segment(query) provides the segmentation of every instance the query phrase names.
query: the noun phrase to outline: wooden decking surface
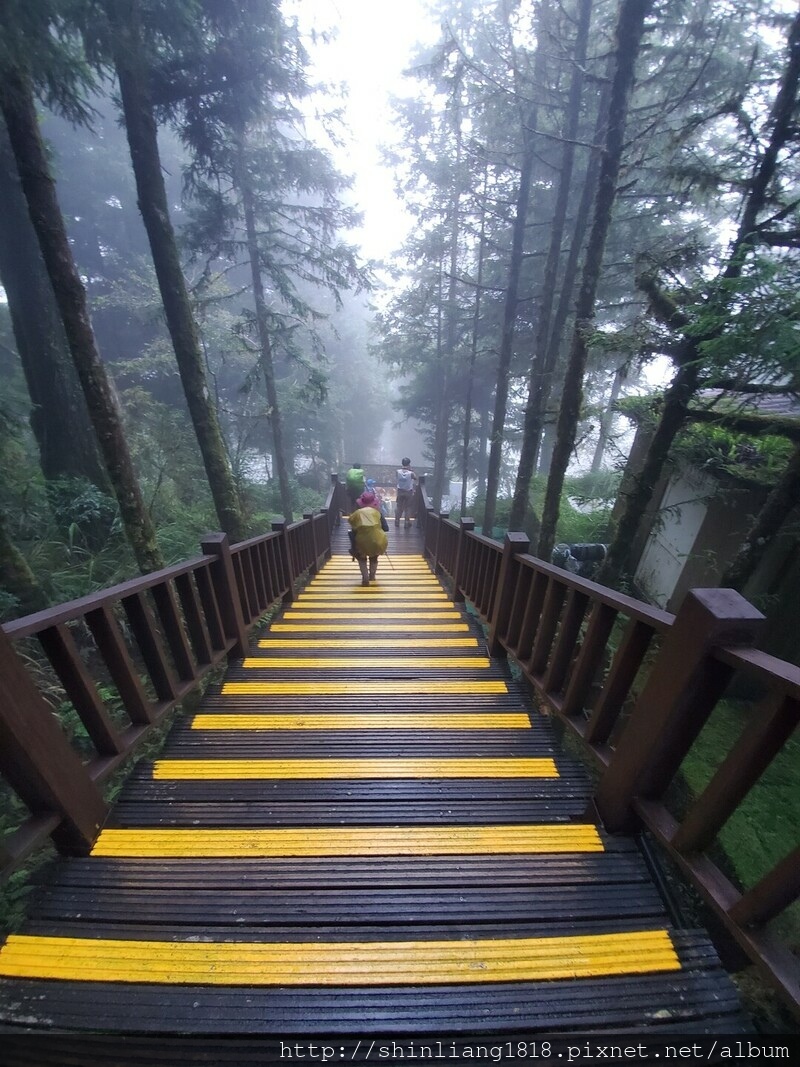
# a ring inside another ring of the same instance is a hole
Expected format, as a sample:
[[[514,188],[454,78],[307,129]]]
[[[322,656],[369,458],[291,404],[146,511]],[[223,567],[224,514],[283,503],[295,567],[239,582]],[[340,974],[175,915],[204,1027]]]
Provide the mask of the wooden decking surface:
[[[59,862],[37,897],[28,924],[0,950],[0,1022],[6,1034],[19,1030],[175,1035],[386,1034],[731,1033],[746,1029],[734,991],[704,933],[672,929],[643,859],[630,839],[610,839],[584,819],[589,788],[582,768],[557,750],[549,722],[532,710],[502,664],[488,661],[479,628],[451,604],[420,555],[418,534],[392,529],[391,560],[381,562],[377,584],[363,589],[341,532],[336,555],[197,711],[174,728],[157,759],[137,765],[90,857]]]

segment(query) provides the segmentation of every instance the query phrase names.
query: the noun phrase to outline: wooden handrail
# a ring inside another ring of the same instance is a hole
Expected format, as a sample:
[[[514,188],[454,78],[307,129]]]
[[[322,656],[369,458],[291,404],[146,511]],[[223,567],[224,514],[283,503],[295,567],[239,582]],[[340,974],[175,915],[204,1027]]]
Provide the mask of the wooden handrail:
[[[593,802],[610,831],[627,832],[647,827],[715,911],[741,946],[800,1013],[797,960],[770,933],[767,924],[796,900],[800,891],[796,850],[765,872],[757,885],[742,890],[733,885],[705,851],[782,749],[800,721],[800,669],[751,647],[762,617],[742,597],[730,590],[693,590],[677,617],[530,556],[524,534],[507,535],[504,544],[476,533],[471,518],[455,523],[432,509],[421,477],[416,500],[416,520],[430,564],[452,584],[454,601],[468,600],[485,624],[492,653],[513,657],[544,707],[575,735],[601,771]],[[98,788],[173,707],[223,659],[243,655],[250,631],[271,604],[291,601],[302,574],[316,571],[330,554],[331,533],[339,519],[342,487],[334,476],[325,509],[294,523],[275,522],[270,533],[231,546],[224,535],[209,535],[198,558],[5,625],[0,636],[0,770],[32,813],[4,842],[4,871],[10,871],[49,835],[63,852],[86,852],[106,812]],[[679,819],[667,808],[667,791],[689,749],[730,682],[740,678],[764,696],[699,797]],[[49,664],[86,729],[93,752],[77,755],[13,647],[35,640],[39,664]],[[108,713],[109,695],[121,705],[122,716]],[[115,691],[101,691],[102,679],[111,677]]]
[[[188,694],[224,659],[244,656],[251,630],[270,605],[293,598],[294,585],[303,573],[317,570],[330,554],[333,523],[327,509],[288,526],[280,522],[272,532],[230,546],[225,534],[209,534],[203,542],[203,555],[8,623],[0,628],[0,772],[31,813],[5,840],[0,871],[4,878],[50,837],[62,853],[87,852],[107,813],[99,788]],[[42,675],[51,670],[87,733],[91,751],[75,751],[51,705],[42,696],[16,649],[24,648],[29,663]],[[336,501],[339,487],[334,483],[329,501]],[[120,705],[112,715],[108,703]]]
[[[800,985],[797,959],[770,932],[767,924],[797,900],[800,890],[796,850],[766,871],[757,885],[740,891],[706,853],[714,838],[778,755],[800,722],[800,668],[752,647],[763,617],[734,590],[691,590],[677,617],[528,555],[525,535],[507,534],[504,544],[476,534],[471,518],[456,523],[428,508],[425,512],[425,549],[427,557],[452,584],[454,601],[470,601],[485,626],[491,654],[513,656],[544,709],[557,716],[578,739],[601,772],[593,803],[608,830],[625,832],[648,828],[716,913],[742,948],[773,983],[796,1012],[800,1013]],[[742,679],[765,694],[704,790],[679,820],[668,810],[666,793],[688,751],[731,681]]]

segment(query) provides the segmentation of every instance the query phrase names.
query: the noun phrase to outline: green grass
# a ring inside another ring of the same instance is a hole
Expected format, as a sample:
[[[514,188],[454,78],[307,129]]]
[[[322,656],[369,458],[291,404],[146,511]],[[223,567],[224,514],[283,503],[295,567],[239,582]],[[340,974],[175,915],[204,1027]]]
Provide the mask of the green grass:
[[[790,739],[718,834],[715,857],[724,871],[739,888],[748,889],[796,846],[800,821],[800,790],[797,785],[800,766],[800,741],[795,737]],[[683,763],[680,772],[691,797],[700,794],[752,715],[758,714],[758,708],[750,703],[727,700],[718,704]],[[782,940],[796,950],[800,943],[800,903],[795,903],[774,921],[773,928]]]

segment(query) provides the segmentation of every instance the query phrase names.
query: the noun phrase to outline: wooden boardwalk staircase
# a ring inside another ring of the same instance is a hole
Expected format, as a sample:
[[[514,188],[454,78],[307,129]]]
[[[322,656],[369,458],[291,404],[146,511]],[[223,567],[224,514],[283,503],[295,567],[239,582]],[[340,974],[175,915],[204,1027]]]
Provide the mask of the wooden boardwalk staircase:
[[[89,855],[58,860],[22,928],[0,950],[0,1020],[5,1034],[33,1031],[143,1035],[422,1034],[731,1033],[748,1031],[734,990],[705,934],[673,927],[634,838],[609,836],[585,818],[591,790],[583,768],[558,747],[550,719],[534,710],[503,660],[490,660],[481,627],[449,598],[422,555],[418,532],[392,531],[391,558],[381,562],[376,583],[362,588],[341,530],[334,532],[334,555],[204,699],[200,708],[173,728],[161,753],[136,767]]]

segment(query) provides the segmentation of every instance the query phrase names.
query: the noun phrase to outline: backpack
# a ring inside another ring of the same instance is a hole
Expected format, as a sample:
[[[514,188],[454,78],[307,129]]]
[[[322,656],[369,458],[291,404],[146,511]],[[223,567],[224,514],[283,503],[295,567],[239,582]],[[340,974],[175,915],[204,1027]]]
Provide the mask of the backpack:
[[[349,490],[361,492],[364,488],[365,483],[363,470],[359,468],[353,468],[347,472],[346,479],[346,485]]]
[[[411,491],[413,488],[413,471],[401,468],[397,470],[397,484],[396,488],[400,491]]]
[[[388,546],[388,538],[381,526],[381,516],[379,511],[371,507],[366,507],[357,510],[350,515],[349,522],[355,533],[356,548],[360,554],[370,557],[385,554]]]

